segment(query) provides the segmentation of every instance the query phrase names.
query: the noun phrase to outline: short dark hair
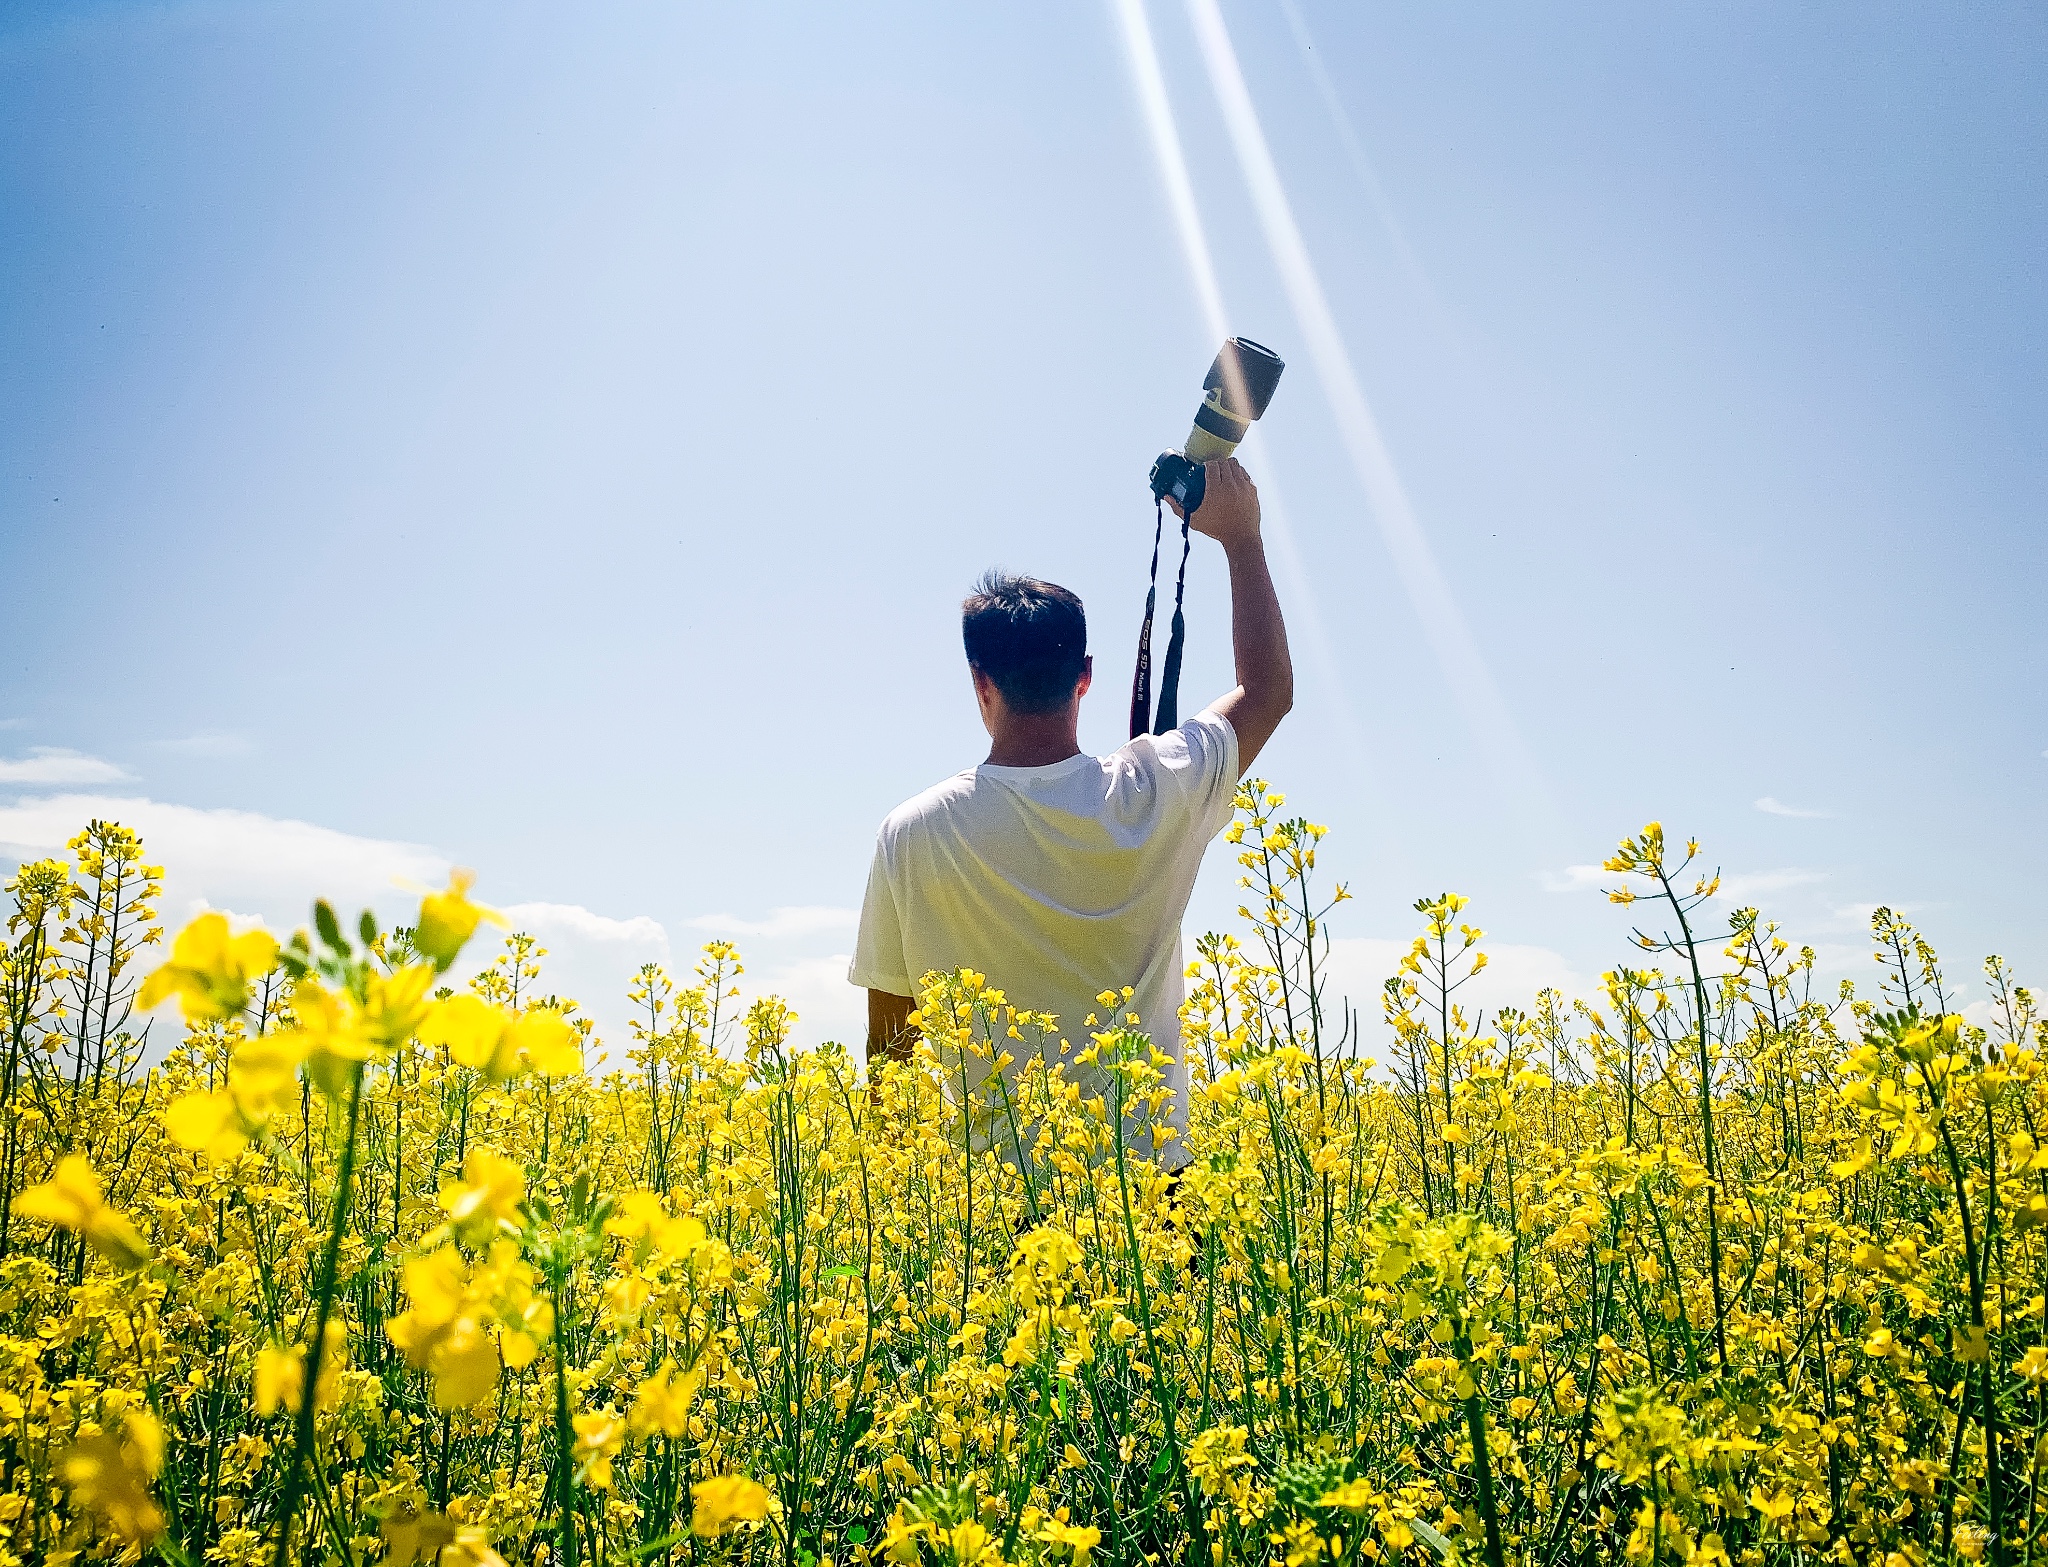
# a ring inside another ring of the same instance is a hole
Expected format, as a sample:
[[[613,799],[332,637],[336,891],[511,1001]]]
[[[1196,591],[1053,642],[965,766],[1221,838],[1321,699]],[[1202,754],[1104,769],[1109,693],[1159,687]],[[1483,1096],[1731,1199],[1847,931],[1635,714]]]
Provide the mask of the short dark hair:
[[[1085,614],[1081,600],[1065,587],[993,569],[983,576],[962,605],[962,630],[967,660],[973,669],[989,677],[1012,711],[1029,715],[1056,711],[1072,698],[1087,656]]]

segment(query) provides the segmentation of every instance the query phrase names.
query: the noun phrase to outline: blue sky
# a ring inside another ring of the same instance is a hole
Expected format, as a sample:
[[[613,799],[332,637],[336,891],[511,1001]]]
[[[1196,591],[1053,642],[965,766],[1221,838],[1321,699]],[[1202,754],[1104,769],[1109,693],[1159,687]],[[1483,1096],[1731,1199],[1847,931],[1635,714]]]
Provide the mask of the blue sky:
[[[958,597],[993,562],[1065,581],[1087,600],[1099,670],[1083,743],[1117,744],[1149,536],[1148,459],[1181,436],[1215,337],[1145,114],[1122,0],[1012,7],[209,3],[12,7],[0,37],[0,857],[40,852],[93,811],[131,819],[168,863],[173,917],[205,902],[289,926],[316,891],[403,910],[389,882],[467,863],[556,950],[559,977],[613,1033],[632,964],[730,933],[820,1035],[854,1028],[859,998],[839,981],[876,821],[900,799],[983,754],[957,641]],[[1151,0],[1143,6],[1228,325],[1280,348],[1292,367],[1247,459],[1264,484],[1302,674],[1298,705],[1261,767],[1331,831],[1326,862],[1358,895],[1339,930],[1345,976],[1367,1002],[1427,893],[1462,890],[1498,945],[1499,998],[1550,980],[1584,989],[1625,952],[1626,922],[1586,870],[1646,818],[1701,837],[1732,889],[1858,977],[1868,908],[1903,906],[1967,980],[1988,950],[2048,977],[2048,638],[2041,632],[2048,416],[2048,22],[2036,7],[1559,6],[1497,9]],[[1204,701],[1228,679],[1222,563],[1205,545],[1191,568],[1188,697]],[[1212,855],[1189,924],[1227,920],[1235,867]]]

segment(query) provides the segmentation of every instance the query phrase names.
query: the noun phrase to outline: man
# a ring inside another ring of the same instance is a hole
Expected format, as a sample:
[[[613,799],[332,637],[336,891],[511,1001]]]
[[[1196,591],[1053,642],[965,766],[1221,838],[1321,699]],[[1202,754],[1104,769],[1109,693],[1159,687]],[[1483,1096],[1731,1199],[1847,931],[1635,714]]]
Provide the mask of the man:
[[[1229,567],[1236,687],[1167,735],[1139,737],[1104,758],[1086,755],[1078,745],[1078,706],[1093,682],[1082,604],[1071,591],[1032,579],[991,572],[963,604],[963,637],[974,689],[992,745],[984,763],[926,790],[891,813],[880,829],[849,978],[869,991],[869,1056],[907,1059],[913,997],[924,973],[967,967],[983,973],[1019,1007],[1058,1015],[1065,1038],[1083,1047],[1090,1012],[1107,1027],[1129,1010],[1172,1061],[1166,1080],[1175,1097],[1166,1121],[1184,1138],[1188,1079],[1179,1039],[1183,981],[1180,927],[1206,846],[1231,818],[1236,786],[1292,705],[1292,671],[1284,624],[1263,549],[1257,491],[1235,458],[1206,464],[1207,493],[1190,526],[1221,544]],[[1103,1091],[1103,1073],[1069,1063],[1086,1100]],[[1095,998],[1128,985],[1135,995],[1112,1012]],[[1170,1167],[1185,1162],[1175,1140],[1161,1155]]]

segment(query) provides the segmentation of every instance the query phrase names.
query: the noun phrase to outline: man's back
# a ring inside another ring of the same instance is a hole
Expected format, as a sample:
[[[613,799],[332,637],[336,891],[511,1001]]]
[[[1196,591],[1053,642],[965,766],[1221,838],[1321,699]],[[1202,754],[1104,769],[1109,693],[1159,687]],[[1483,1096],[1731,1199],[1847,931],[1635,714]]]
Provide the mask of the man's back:
[[[1141,737],[1103,758],[1083,754],[1040,767],[978,766],[930,788],[890,814],[879,835],[850,979],[870,989],[912,995],[925,972],[967,967],[983,973],[1019,1007],[1058,1014],[1061,1034],[1078,1048],[1086,1044],[1089,1014],[1107,1014],[1095,998],[1105,990],[1135,989],[1130,1006],[1159,1047],[1174,1056],[1175,1125],[1183,1125],[1187,1074],[1178,1064],[1179,1008],[1183,997],[1180,925],[1207,843],[1229,821],[1238,771],[1236,738],[1228,721],[1204,711],[1167,735]],[[1084,1083],[1084,1099],[1104,1090],[1101,1083]]]

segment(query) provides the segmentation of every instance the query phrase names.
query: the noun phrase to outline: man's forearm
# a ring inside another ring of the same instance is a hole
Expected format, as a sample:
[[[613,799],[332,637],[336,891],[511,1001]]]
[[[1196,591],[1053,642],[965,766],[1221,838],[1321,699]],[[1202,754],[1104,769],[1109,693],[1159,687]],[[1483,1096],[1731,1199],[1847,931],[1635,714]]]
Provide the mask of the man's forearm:
[[[1187,519],[1192,529],[1218,541],[1229,564],[1237,688],[1212,706],[1227,719],[1236,733],[1240,776],[1247,771],[1293,703],[1293,676],[1284,623],[1265,554],[1260,528],[1261,510],[1255,485],[1233,457],[1205,463],[1206,497]]]
[[[1291,703],[1293,688],[1291,656],[1282,613],[1261,536],[1255,534],[1226,546],[1232,600],[1232,630],[1236,677],[1241,688],[1265,701],[1276,702],[1283,713]]]
[[[1229,718],[1238,736],[1240,769],[1247,771],[1293,703],[1293,670],[1284,620],[1260,533],[1252,531],[1224,542],[1231,589],[1233,646],[1238,690],[1217,707]]]
[[[868,1022],[867,1055],[871,1068],[884,1060],[907,1062],[911,1059],[913,1030],[909,1020],[914,1004],[911,998],[871,989],[868,993]]]

